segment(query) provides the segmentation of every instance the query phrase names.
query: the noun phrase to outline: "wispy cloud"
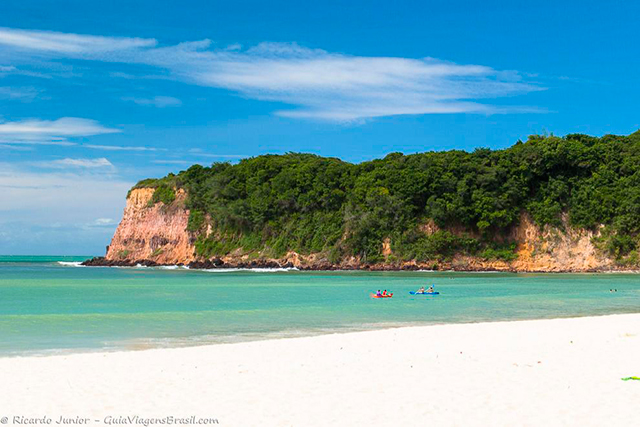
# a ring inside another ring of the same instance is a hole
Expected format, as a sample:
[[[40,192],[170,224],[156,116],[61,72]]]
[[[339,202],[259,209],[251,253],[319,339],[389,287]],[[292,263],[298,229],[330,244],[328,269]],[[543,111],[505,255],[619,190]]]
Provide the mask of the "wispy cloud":
[[[37,89],[30,87],[0,87],[0,100],[5,99],[12,100],[16,100],[24,102],[29,102],[36,98],[39,93]]]
[[[32,169],[28,164],[20,164],[0,163],[0,187],[11,191],[3,194],[3,202],[0,206],[0,212],[12,211],[16,213],[24,209],[33,210],[33,214],[44,220],[56,221],[67,217],[71,221],[83,211],[90,211],[91,215],[84,217],[83,222],[90,222],[96,218],[113,217],[119,217],[124,204],[126,192],[132,184],[112,174],[99,174],[87,173],[84,169],[56,170],[44,170]],[[109,204],[116,200],[117,209],[112,209]],[[56,212],[55,217],[50,214]],[[47,205],[47,209],[42,208]]]
[[[88,158],[67,158],[49,161],[31,163],[34,165],[39,167],[63,169],[75,168],[90,169],[101,169],[105,168],[112,169],[115,167],[108,159],[104,158],[86,159]]]
[[[172,107],[176,107],[182,105],[182,101],[176,98],[168,96],[156,96],[152,98],[143,98],[127,97],[123,97],[122,100],[127,101],[133,102],[139,105],[148,106],[154,106],[158,108]]]
[[[108,74],[112,77],[125,79],[129,80],[137,78],[135,77],[137,76],[128,73],[120,72],[111,72]]]
[[[93,149],[103,150],[108,151],[155,151],[162,150],[154,147],[136,146],[121,146],[103,145],[87,144],[83,144],[82,147]]]
[[[14,145],[3,143],[1,139],[0,142],[0,149],[10,150],[17,151],[33,151],[33,147],[29,146],[19,145]]]
[[[97,218],[96,220],[86,225],[88,227],[106,227],[113,228],[118,223],[111,218]]]
[[[97,53],[106,53],[126,50],[147,47],[151,47],[156,45],[156,41],[152,39],[109,37],[82,35],[67,33],[0,28],[0,43],[20,49],[48,52],[95,55]]]
[[[545,89],[535,84],[525,81],[523,75],[512,71],[502,71],[480,65],[464,65],[428,58],[369,57],[355,56],[302,47],[294,43],[263,43],[244,50],[239,47],[214,49],[209,40],[182,43],[172,46],[159,46],[155,39],[103,37],[51,32],[5,29],[0,29],[0,46],[47,58],[69,58],[148,65],[167,71],[176,79],[196,85],[227,89],[246,97],[260,100],[280,102],[293,107],[280,110],[277,114],[288,117],[348,121],[391,115],[447,113],[475,113],[488,114],[510,112],[536,111],[529,107],[500,107],[492,104],[486,100],[523,94]]]
[[[108,128],[93,120],[81,118],[67,117],[54,120],[48,120],[32,119],[20,121],[6,122],[0,122],[0,143],[13,145],[20,144],[24,144],[61,145],[66,146],[75,145],[75,143],[68,141],[68,138],[90,136],[120,132],[118,129]]]
[[[133,183],[122,179],[115,174],[93,173],[82,168],[58,169],[32,169],[30,165],[5,163],[0,162],[0,187],[2,191],[3,200],[0,206],[0,253],[57,253],[69,251],[79,251],[81,247],[95,249],[88,253],[103,254],[103,245],[109,242],[115,222],[108,224],[103,219],[120,218],[125,204],[125,195]],[[94,227],[85,227],[86,224],[94,224]]]
[[[188,149],[188,153],[197,157],[218,158],[245,158],[250,156],[238,154],[219,154],[206,152],[199,148],[194,148],[189,150]]]
[[[25,139],[4,139],[0,137],[0,144],[6,146],[17,147],[17,149],[21,149],[23,145],[35,146],[42,145],[59,146],[63,146],[68,147],[77,145],[76,143],[67,141],[63,139],[59,140],[47,140]]]
[[[176,160],[168,159],[170,160],[155,159],[157,160],[152,160],[151,163],[157,164],[178,165],[190,165],[194,163],[192,161],[180,160]]]

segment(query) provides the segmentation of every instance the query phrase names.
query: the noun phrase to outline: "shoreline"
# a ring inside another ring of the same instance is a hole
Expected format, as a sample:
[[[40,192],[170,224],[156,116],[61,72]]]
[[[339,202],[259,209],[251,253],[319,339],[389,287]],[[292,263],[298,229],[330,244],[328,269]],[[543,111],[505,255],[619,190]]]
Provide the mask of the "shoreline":
[[[638,268],[628,269],[599,268],[593,269],[526,269],[481,267],[475,268],[459,268],[454,265],[447,265],[443,268],[432,269],[433,264],[428,263],[424,265],[407,263],[399,265],[395,264],[344,264],[296,265],[290,262],[280,262],[276,260],[257,260],[245,262],[224,262],[220,260],[193,261],[188,263],[159,263],[149,259],[131,260],[114,260],[103,257],[95,257],[81,263],[82,266],[95,267],[185,267],[192,270],[222,270],[226,269],[245,270],[291,270],[329,272],[352,271],[391,272],[407,271],[420,272],[461,272],[476,273],[485,272],[508,273],[586,273],[590,274],[601,273],[626,273],[635,274],[640,273]]]
[[[223,425],[402,425],[635,425],[640,386],[636,381],[621,382],[621,378],[640,374],[637,356],[640,352],[640,314],[619,314],[590,317],[400,327],[381,330],[193,347],[63,355],[0,358],[0,399],[12,413],[32,416],[101,418],[118,415],[215,417]]]
[[[346,327],[342,329],[334,329],[330,331],[308,330],[289,335],[284,331],[276,331],[252,338],[240,337],[236,335],[224,336],[220,341],[189,344],[157,346],[148,343],[132,342],[128,346],[118,347],[94,348],[84,347],[51,349],[39,351],[35,350],[29,350],[12,354],[6,354],[0,353],[0,360],[15,358],[41,358],[90,354],[111,354],[120,353],[203,348],[225,345],[230,345],[301,339],[378,332],[382,331],[462,325],[494,324],[578,319],[596,319],[614,316],[640,316],[640,308],[638,312],[626,313],[614,313],[595,315],[537,318],[511,319],[431,323],[404,323],[392,324],[388,323],[371,324],[368,328]],[[223,338],[229,338],[228,342]]]

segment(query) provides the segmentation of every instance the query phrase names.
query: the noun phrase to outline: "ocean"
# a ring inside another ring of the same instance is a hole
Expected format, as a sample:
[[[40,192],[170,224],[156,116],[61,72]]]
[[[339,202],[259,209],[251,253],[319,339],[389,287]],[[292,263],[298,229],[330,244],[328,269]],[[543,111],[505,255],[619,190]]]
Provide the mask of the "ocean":
[[[93,351],[110,351],[185,346],[311,335],[415,325],[585,316],[640,312],[640,274],[523,274],[501,273],[413,272],[305,272],[293,270],[218,270],[206,271],[181,268],[128,268],[82,267],[78,263],[88,257],[30,257],[0,256],[0,356]],[[433,283],[440,296],[411,296],[408,292]],[[392,299],[372,299],[369,295],[379,289],[394,292]]]

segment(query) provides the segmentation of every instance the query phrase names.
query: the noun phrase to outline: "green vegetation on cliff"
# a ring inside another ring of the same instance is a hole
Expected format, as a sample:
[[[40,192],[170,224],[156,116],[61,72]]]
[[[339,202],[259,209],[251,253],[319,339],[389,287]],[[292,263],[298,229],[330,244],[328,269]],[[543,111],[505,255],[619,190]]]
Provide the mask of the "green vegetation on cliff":
[[[504,150],[477,149],[472,153],[461,151],[431,152],[409,155],[394,152],[381,159],[357,164],[306,154],[266,155],[243,160],[237,164],[217,163],[210,167],[194,166],[176,175],[142,181],[135,187],[155,187],[159,202],[171,197],[165,189],[184,188],[188,195],[186,205],[191,211],[188,229],[200,235],[196,244],[198,253],[205,256],[224,255],[240,247],[245,251],[280,256],[290,250],[302,253],[325,252],[333,262],[350,255],[360,256],[366,262],[382,261],[383,242],[389,238],[395,259],[415,259],[422,261],[448,259],[458,252],[488,258],[514,258],[514,244],[506,239],[509,229],[517,223],[523,210],[529,212],[537,224],[562,227],[561,216],[567,214],[570,226],[591,229],[605,226],[597,243],[604,251],[624,262],[639,259],[636,251],[640,234],[640,131],[628,136],[606,136],[599,138],[576,134],[562,138],[553,136],[533,136]],[[203,233],[207,219],[211,217],[214,233],[207,239]],[[428,222],[440,231],[429,233],[423,231]]]
[[[175,200],[176,196],[173,187],[170,186],[164,183],[162,183],[156,187],[151,199],[148,204],[152,205],[161,202],[167,205],[171,204]]]

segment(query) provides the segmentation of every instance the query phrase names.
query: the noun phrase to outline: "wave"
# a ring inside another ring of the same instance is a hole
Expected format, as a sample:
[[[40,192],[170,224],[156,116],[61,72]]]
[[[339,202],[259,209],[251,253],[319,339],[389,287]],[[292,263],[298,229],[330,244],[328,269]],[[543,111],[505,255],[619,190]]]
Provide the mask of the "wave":
[[[265,273],[280,272],[284,272],[299,271],[298,268],[293,267],[291,268],[227,268],[207,269],[203,269],[202,271],[219,273],[234,272],[244,271],[247,272]]]
[[[201,269],[196,269],[195,271],[215,272],[219,273],[234,272],[247,272],[264,273],[281,272],[300,271],[294,267],[292,268],[231,268]],[[172,265],[156,266],[149,267],[139,263],[134,266],[112,266],[115,268],[124,268],[149,269],[172,270],[192,270],[187,266]],[[68,267],[84,267],[81,262],[58,261],[57,264]]]
[[[57,265],[58,264],[62,266],[73,267],[84,267],[82,264],[82,262],[76,261],[71,262],[65,261],[57,261]]]

